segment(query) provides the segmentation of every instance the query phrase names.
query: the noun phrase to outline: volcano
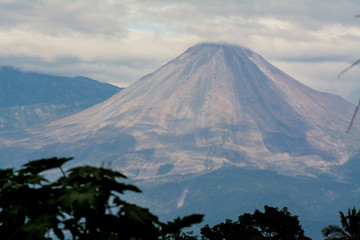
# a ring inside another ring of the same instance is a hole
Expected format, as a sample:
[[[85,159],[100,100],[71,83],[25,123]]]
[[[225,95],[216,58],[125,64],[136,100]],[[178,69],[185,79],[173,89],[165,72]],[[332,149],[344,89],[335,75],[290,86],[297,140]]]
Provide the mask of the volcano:
[[[227,44],[204,43],[193,46],[176,58],[152,73],[143,77],[108,100],[77,114],[31,130],[26,138],[12,142],[11,145],[26,149],[29,157],[47,154],[58,155],[71,154],[80,163],[88,161],[97,163],[111,161],[112,166],[120,168],[132,177],[140,179],[161,178],[205,173],[227,166],[234,166],[252,169],[268,169],[287,175],[309,175],[319,172],[328,172],[332,166],[344,163],[357,150],[358,144],[350,135],[346,135],[345,131],[355,106],[339,96],[314,90],[302,84],[275,67],[254,52],[245,47]],[[357,135],[358,129],[354,128],[353,133]]]

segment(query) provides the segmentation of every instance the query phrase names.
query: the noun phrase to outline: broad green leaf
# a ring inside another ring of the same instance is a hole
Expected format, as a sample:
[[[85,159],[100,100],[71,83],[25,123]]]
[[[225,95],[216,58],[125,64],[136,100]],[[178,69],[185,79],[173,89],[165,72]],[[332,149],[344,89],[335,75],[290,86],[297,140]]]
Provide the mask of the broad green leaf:
[[[60,167],[65,163],[73,159],[74,158],[58,158],[54,157],[54,158],[43,159],[31,161],[28,163],[23,165],[23,167],[19,172],[25,174],[23,173],[28,173],[37,174],[44,171],[55,168],[59,168]]]
[[[120,214],[127,218],[129,221],[134,222],[141,225],[145,225],[154,223],[158,223],[158,218],[154,215],[150,213],[148,209],[144,208],[131,204],[126,204],[126,205],[122,207]]]

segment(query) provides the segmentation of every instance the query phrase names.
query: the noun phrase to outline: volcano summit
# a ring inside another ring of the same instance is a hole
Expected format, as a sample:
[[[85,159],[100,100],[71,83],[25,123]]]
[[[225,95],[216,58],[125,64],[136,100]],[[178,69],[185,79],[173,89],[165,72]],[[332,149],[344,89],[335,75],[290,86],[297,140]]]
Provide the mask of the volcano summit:
[[[82,112],[30,131],[27,139],[11,142],[13,147],[25,148],[32,158],[46,154],[57,155],[71,154],[79,162],[101,162],[112,161],[112,167],[118,167],[135,178],[143,179],[208,172],[222,167],[231,165],[254,169],[269,169],[288,175],[298,174],[305,175],[328,171],[332,166],[344,163],[357,149],[358,145],[345,131],[355,106],[338,96],[317,91],[302,84],[275,67],[248,48],[226,44],[203,43],[192,47],[176,58],[152,73],[144,77],[106,101]],[[119,145],[128,146],[125,150]]]

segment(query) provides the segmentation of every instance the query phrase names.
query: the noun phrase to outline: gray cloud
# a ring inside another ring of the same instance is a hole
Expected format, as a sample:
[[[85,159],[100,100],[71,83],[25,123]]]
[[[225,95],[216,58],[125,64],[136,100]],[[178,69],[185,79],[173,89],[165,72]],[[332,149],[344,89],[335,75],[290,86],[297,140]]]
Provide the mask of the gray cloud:
[[[17,28],[32,31],[42,32],[51,35],[59,36],[70,32],[74,32],[92,34],[100,34],[113,35],[126,33],[126,29],[125,24],[120,21],[116,16],[120,16],[124,14],[126,10],[126,5],[123,5],[115,7],[105,1],[84,0],[67,1],[69,0],[61,1],[57,0],[43,1],[36,0],[32,1],[16,1],[0,3],[0,27],[4,29],[9,29]]]
[[[310,86],[323,91],[328,91],[342,95],[355,103],[360,92],[359,73],[357,68],[346,74],[340,80],[335,77],[342,69],[359,58],[360,42],[359,18],[353,17],[360,12],[357,0],[321,0],[315,1],[305,0],[284,1],[216,0],[202,1],[178,0],[170,1],[148,0],[75,0],[38,0],[30,1],[22,0],[0,1],[0,65],[11,65],[27,70],[70,76],[83,75],[122,86],[126,86],[175,57],[194,44],[205,41],[226,42],[247,46],[290,75]]]

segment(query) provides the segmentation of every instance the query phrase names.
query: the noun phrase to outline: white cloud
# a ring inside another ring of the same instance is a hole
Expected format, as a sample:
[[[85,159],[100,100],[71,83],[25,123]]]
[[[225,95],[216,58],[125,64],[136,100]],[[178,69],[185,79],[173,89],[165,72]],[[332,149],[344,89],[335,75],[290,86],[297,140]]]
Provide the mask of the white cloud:
[[[339,71],[359,58],[360,42],[359,18],[352,17],[360,12],[357,0],[320,0],[316,1],[304,0],[285,1],[277,0],[272,1],[260,0],[255,1],[245,0],[241,1],[229,0],[189,1],[127,0],[121,1],[111,0],[38,0],[30,1],[22,0],[0,1],[0,65],[13,65],[24,69],[62,75],[83,75],[122,86],[127,85],[172,59],[196,43],[206,41],[227,42],[247,46],[293,77],[315,88],[340,94],[354,102],[354,97],[360,90],[360,82],[356,81],[358,70],[354,68],[344,78],[344,82],[334,79]]]

